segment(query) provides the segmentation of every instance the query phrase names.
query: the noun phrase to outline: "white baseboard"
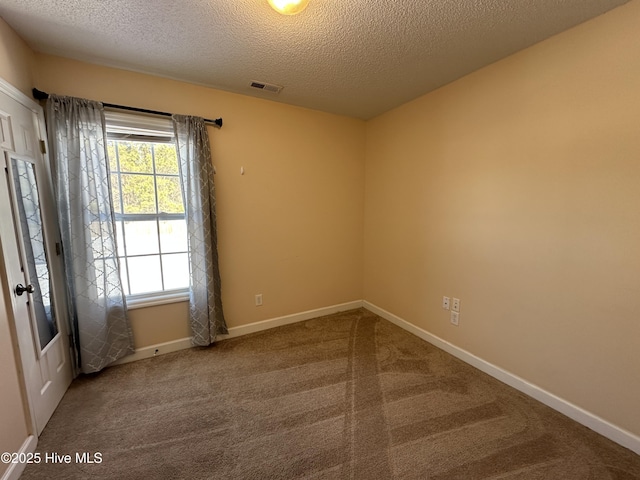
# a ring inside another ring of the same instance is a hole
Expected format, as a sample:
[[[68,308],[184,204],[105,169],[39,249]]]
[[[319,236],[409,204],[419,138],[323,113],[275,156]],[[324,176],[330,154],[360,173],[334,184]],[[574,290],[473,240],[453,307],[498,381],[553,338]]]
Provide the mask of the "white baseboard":
[[[18,480],[27,465],[24,463],[11,463],[5,472],[2,476],[1,480]],[[34,435],[29,435],[25,440],[22,445],[20,449],[17,453],[22,454],[32,453],[35,452],[37,445],[37,437]]]
[[[113,366],[132,362],[165,354],[174,352],[192,347],[191,338],[189,337],[180,339],[136,349],[135,353],[122,358],[110,364],[109,366]]]
[[[372,312],[467,363],[552,408],[609,439],[640,455],[640,437],[613,424],[537,386],[458,347],[367,301],[363,301],[363,307]]]
[[[230,327],[228,335],[220,335],[218,339],[232,338],[273,328],[294,323],[353,309],[360,308],[363,306],[362,300],[358,300],[350,302],[312,310],[275,318],[236,327]]]
[[[363,302],[360,300],[340,304],[321,308],[266,320],[236,327],[229,328],[229,333],[224,335],[218,335],[217,339],[222,340],[241,336],[281,326],[299,322],[343,311],[359,308],[363,306]],[[191,338],[190,337],[136,349],[135,353],[122,358],[109,365],[113,366],[128,363],[177,351],[190,348],[192,347]]]

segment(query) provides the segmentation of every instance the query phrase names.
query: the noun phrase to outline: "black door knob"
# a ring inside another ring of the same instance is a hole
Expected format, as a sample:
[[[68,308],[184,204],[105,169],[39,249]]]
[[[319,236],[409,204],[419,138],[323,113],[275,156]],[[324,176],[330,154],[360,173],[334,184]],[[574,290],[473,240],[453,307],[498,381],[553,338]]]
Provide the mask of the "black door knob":
[[[19,285],[16,285],[15,290],[16,295],[20,296],[25,292],[30,293],[34,293],[35,289],[33,285],[30,284],[26,286],[26,287],[21,284],[17,284]]]

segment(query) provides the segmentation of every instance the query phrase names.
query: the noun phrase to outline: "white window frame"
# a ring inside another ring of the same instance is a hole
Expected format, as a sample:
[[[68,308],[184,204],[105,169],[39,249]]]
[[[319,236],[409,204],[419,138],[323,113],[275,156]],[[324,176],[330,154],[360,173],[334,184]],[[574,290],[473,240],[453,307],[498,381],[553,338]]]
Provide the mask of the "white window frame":
[[[173,125],[171,119],[112,111],[106,110],[105,114],[107,137],[111,134],[133,135],[142,137],[174,139]],[[186,301],[189,299],[189,287],[181,289],[168,290],[139,294],[126,295],[128,309],[133,309]]]

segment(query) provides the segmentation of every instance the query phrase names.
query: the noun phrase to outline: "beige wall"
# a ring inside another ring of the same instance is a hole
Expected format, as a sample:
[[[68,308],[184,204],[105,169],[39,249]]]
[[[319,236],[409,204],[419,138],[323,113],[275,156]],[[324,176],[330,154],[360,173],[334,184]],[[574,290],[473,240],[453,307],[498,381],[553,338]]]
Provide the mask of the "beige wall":
[[[33,85],[33,75],[34,53],[29,47],[8,25],[1,17],[0,20],[0,77],[19,89],[24,93],[30,96]]]
[[[191,336],[188,322],[189,308],[188,301],[129,310],[129,318],[133,332],[135,347],[140,348],[186,338]]]
[[[0,274],[0,286],[2,294],[0,296],[0,452],[18,452],[28,435],[27,424],[17,369],[16,354],[12,340],[11,332],[5,295],[9,294],[10,289]],[[31,65],[33,54],[23,41],[0,18],[0,78],[9,82],[24,92],[28,92],[31,87]],[[8,465],[0,462],[0,478],[6,472]],[[0,264],[0,271],[4,268]]]
[[[154,77],[36,54],[36,86],[43,90],[154,109],[225,119],[224,129],[210,131],[216,175],[224,303],[230,327],[333,304],[363,298],[639,436],[637,401],[640,396],[638,341],[640,337],[640,215],[640,134],[640,39],[635,32],[640,20],[640,2],[636,1],[495,64],[377,118],[368,123]],[[185,302],[131,311],[137,348],[188,336]],[[31,86],[32,53],[0,20],[0,75],[27,93]],[[15,371],[1,366],[1,404],[18,399]],[[440,305],[442,295],[462,298],[460,327],[452,327]],[[264,307],[252,306],[255,293],[264,294]],[[3,427],[12,412],[0,411]]]
[[[213,161],[217,169],[216,181],[220,260],[225,314],[230,327],[355,300],[362,298],[362,249],[365,123],[361,121],[137,73],[101,67],[47,55],[37,55],[37,86],[44,91],[145,108],[225,119],[221,130],[210,129]],[[136,347],[187,337],[185,305],[131,311]],[[264,305],[256,308],[253,296],[263,293]],[[245,168],[245,175],[240,175],[240,166]]]
[[[370,121],[367,126],[364,298],[430,332],[640,436],[640,218],[640,2],[636,1],[508,58]],[[462,299],[460,325],[454,328],[440,303],[443,295]]]

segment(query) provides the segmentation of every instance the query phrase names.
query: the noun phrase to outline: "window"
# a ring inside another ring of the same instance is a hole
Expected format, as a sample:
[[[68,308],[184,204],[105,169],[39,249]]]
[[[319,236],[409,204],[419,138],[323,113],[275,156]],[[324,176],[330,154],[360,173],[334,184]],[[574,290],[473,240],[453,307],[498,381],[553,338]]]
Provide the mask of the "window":
[[[107,114],[108,155],[111,178],[111,191],[115,216],[118,252],[123,287],[131,302],[152,297],[166,299],[185,292],[189,285],[188,238],[178,164],[171,122],[167,121],[120,114]]]

